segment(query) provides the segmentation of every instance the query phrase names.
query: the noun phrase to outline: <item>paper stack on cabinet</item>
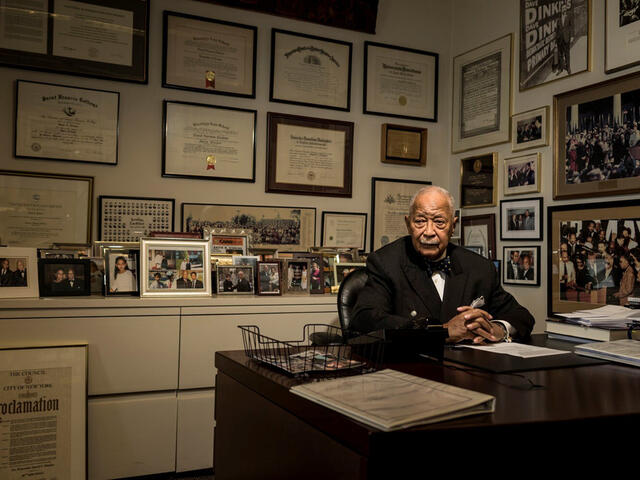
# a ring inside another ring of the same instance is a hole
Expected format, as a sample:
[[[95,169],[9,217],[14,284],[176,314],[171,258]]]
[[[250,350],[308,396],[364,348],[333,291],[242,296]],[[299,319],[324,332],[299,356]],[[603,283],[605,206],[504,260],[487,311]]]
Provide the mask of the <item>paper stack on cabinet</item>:
[[[622,306],[614,305],[606,305],[599,308],[588,310],[579,310],[570,313],[558,314],[559,316],[563,317],[566,321],[587,326],[597,326],[624,327],[634,319],[640,319],[640,310],[636,309],[630,309]]]
[[[624,339],[608,342],[595,342],[576,346],[574,350],[576,354],[618,362],[640,367],[640,341],[629,339]]]

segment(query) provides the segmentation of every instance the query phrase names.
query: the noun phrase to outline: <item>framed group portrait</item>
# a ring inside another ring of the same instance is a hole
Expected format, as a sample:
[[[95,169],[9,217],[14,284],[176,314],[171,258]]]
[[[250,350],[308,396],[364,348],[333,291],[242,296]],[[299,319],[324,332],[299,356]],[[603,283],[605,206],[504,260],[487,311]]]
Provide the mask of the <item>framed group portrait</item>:
[[[511,128],[512,132],[512,150],[513,152],[549,145],[549,106],[539,108],[513,115]]]
[[[495,206],[497,199],[497,160],[498,154],[494,152],[474,156],[461,159],[460,176],[460,206],[463,208],[469,208]]]
[[[500,240],[541,240],[543,233],[543,225],[542,221],[543,213],[543,198],[540,197],[517,200],[501,200],[500,205],[500,219],[501,227]]]
[[[153,232],[171,232],[174,227],[175,200],[164,198],[128,197],[101,195],[98,198],[98,237],[101,241],[114,242],[136,242],[142,237],[148,236]]]
[[[505,285],[517,285],[540,286],[541,271],[540,246],[503,246],[503,257],[502,282]]]
[[[532,154],[508,158],[504,158],[504,190],[504,195],[512,195],[541,192],[541,157],[540,153],[534,153]]]
[[[640,50],[637,43],[640,39],[640,6],[636,0],[605,0],[605,73],[612,73],[638,65],[640,61]]]

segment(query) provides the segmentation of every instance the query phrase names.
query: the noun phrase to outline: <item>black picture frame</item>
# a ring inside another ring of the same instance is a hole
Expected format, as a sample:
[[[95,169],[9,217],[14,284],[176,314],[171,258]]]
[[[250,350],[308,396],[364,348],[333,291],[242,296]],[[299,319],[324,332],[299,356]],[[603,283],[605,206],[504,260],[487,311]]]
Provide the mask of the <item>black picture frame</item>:
[[[500,200],[500,240],[515,240],[519,241],[526,240],[543,240],[543,218],[544,214],[543,209],[543,197],[535,197],[531,198],[508,200]],[[533,229],[526,225],[526,209],[534,208]],[[523,225],[516,225],[515,228],[510,224],[509,215],[523,215],[523,220],[517,219]],[[517,209],[523,210],[522,214],[515,213]],[[526,232],[532,232],[529,236]],[[508,209],[511,205],[511,210]]]
[[[38,53],[14,49],[0,48],[0,66],[4,66],[31,70],[44,71],[73,75],[144,84],[148,83],[148,59],[149,41],[148,37],[149,25],[150,0],[82,0],[82,3],[123,10],[132,13],[131,40],[132,44],[131,59],[130,65],[103,62],[53,55],[55,31],[54,10],[55,2],[47,1],[46,40],[46,53]],[[96,54],[97,47],[92,47],[88,50],[90,55]]]
[[[140,296],[140,249],[123,249],[106,247],[104,251],[105,277],[105,281],[104,296]],[[111,275],[114,265],[110,264],[109,258],[111,254],[115,255],[117,257],[122,256],[126,258],[126,260],[132,259],[135,264],[133,271],[135,285],[135,289],[127,291],[119,291],[116,289],[112,291]]]
[[[89,258],[83,259],[40,258],[38,261],[38,273],[39,291],[40,297],[71,296],[87,296],[91,295],[90,266],[91,262]],[[73,268],[75,277],[78,283],[78,288],[69,286],[64,283],[67,281],[65,269]],[[55,275],[58,270],[63,270],[63,279],[59,282],[55,282]],[[57,283],[61,285],[53,285]]]
[[[541,270],[540,245],[528,245],[524,246],[518,245],[516,246],[503,246],[503,267],[501,277],[502,285],[527,286],[533,286],[538,287],[541,283]],[[508,278],[514,276],[513,267],[510,260],[512,251],[518,251],[519,255],[519,260],[515,267],[519,275],[524,276],[530,276],[528,271],[531,271],[532,279],[520,278]],[[533,251],[533,262],[529,261],[531,268],[525,273],[522,268],[524,264],[524,257],[530,257]]]
[[[99,195],[98,200],[98,241],[110,241],[121,242],[136,241],[139,239],[115,238],[103,238],[103,234],[105,230],[103,222],[105,220],[103,211],[104,203],[109,200],[135,201],[146,202],[149,204],[147,208],[143,208],[143,212],[136,212],[136,216],[149,216],[153,217],[152,206],[155,203],[167,203],[171,205],[171,210],[170,217],[168,221],[169,227],[167,231],[173,231],[175,223],[175,199],[165,198],[144,197],[126,196]],[[152,220],[151,228],[147,233],[140,236],[147,236],[153,231],[157,231],[160,229],[152,227],[160,225]],[[144,214],[145,209],[149,211],[149,214]]]
[[[366,212],[346,212],[326,211],[322,211],[321,232],[321,246],[327,246],[333,248],[356,247],[360,250],[366,250],[367,232],[367,226],[368,216]],[[326,245],[325,232],[325,226],[327,218],[330,215],[364,217],[362,237],[360,245]]]

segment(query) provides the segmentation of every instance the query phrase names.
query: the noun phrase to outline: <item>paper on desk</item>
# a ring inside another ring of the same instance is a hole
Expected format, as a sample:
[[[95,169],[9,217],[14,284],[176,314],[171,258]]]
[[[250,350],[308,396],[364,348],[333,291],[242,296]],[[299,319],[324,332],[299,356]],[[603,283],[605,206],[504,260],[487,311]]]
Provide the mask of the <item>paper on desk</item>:
[[[485,345],[464,345],[465,348],[484,350],[494,353],[515,356],[523,358],[530,358],[563,354],[572,353],[567,351],[535,346],[516,343],[508,343],[504,342],[500,343]]]

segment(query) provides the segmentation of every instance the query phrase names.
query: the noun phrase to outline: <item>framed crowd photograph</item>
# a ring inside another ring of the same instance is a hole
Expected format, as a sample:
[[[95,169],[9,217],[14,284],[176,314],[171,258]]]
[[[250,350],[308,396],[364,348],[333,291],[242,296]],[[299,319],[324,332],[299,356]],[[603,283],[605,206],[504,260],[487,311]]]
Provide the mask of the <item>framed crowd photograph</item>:
[[[452,149],[454,153],[510,141],[511,94],[512,34],[509,34],[453,58],[453,82]]]
[[[257,27],[168,11],[163,11],[163,72],[162,87],[242,97],[255,98],[255,80]]]
[[[315,244],[316,209],[305,207],[290,207],[208,204],[182,203],[182,231],[202,233],[204,228],[237,229],[243,229],[249,232],[249,241],[252,248],[270,248],[285,249],[293,251],[306,251]]]
[[[504,159],[504,195],[513,195],[531,193],[538,193],[541,189],[541,153],[534,153],[532,154],[508,158]]]
[[[426,51],[366,41],[364,63],[364,96],[363,113],[435,122],[437,121],[438,74],[439,54]]]
[[[432,183],[428,181],[421,181],[372,177],[372,204],[371,209],[372,221],[370,250],[373,251],[407,234],[407,228],[405,220],[405,216],[409,214],[410,203],[413,196],[422,188]]]
[[[3,449],[15,453],[2,464],[2,477],[7,480],[21,478],[54,478],[74,480],[84,480],[87,476],[87,394],[88,348],[86,344],[64,345],[48,345],[38,342],[39,346],[0,347],[0,404],[3,410]],[[26,452],[35,448],[39,445],[38,451]],[[25,452],[17,456],[16,451]]]
[[[512,150],[513,152],[550,145],[549,144],[549,106],[543,107],[513,115],[511,124],[512,136]]]
[[[640,91],[640,74],[636,73],[571,91],[554,96],[554,199],[580,198],[597,196],[625,194],[640,191]]]
[[[553,206],[548,209],[548,233],[547,246],[548,256],[547,275],[549,316],[607,305],[628,305],[630,296],[637,296],[640,283],[637,274],[640,257],[640,200],[603,202],[587,204]]]
[[[39,291],[40,297],[67,296],[87,296],[91,295],[91,268],[89,259],[72,259],[40,258],[38,261],[38,271]]]
[[[271,43],[271,58],[270,101],[326,108],[345,111],[350,111],[351,72],[352,64],[352,43],[272,28]]]
[[[382,124],[381,143],[381,162],[395,164],[415,166],[425,166],[427,157],[427,140],[428,132],[426,128],[413,127],[388,124]]]
[[[16,80],[16,108],[14,152],[16,157],[116,165],[118,160],[119,92],[80,88],[20,80]]]
[[[354,122],[323,119],[268,112],[266,192],[277,193],[348,197],[352,197],[352,171]]]
[[[164,122],[163,143],[162,176],[167,177],[248,182],[255,182],[255,133],[257,112],[253,110],[164,100],[163,118]]]
[[[101,241],[118,242],[137,242],[141,237],[148,236],[153,232],[159,231],[170,232],[174,227],[175,199],[139,197],[128,197],[100,195],[98,199],[98,237]]]
[[[517,200],[501,200],[500,205],[501,240],[542,240],[543,236],[543,198],[540,197]]]
[[[367,213],[343,212],[335,212],[323,211],[322,216],[321,239],[321,245],[324,247],[356,247],[361,250],[365,250],[366,242]]]
[[[605,0],[605,72],[610,74],[640,64],[640,50],[638,50],[636,42],[640,41],[640,10],[637,0]]]
[[[205,240],[193,240],[189,239],[177,240],[144,238],[140,239],[140,292],[142,297],[175,296],[211,296],[211,264],[209,242]]]
[[[350,273],[359,268],[367,266],[365,263],[335,263],[333,266],[333,273],[334,283],[333,285],[334,289],[340,286],[342,282]]]
[[[286,259],[284,267],[285,275],[285,292],[289,294],[308,294],[310,291],[310,263],[308,259],[300,258],[294,258],[292,259]]]
[[[217,294],[248,294],[250,295],[254,293],[254,271],[252,266],[243,266],[223,265],[217,264]]]
[[[149,0],[136,0],[125,2],[118,0],[59,0],[53,1],[38,0],[31,2],[3,2],[3,7],[0,11],[0,25],[8,27],[0,39],[0,64],[13,67],[139,83],[148,83],[148,60]],[[10,27],[23,26],[17,33],[10,34]]]
[[[494,259],[496,255],[496,237],[495,214],[488,214],[469,216],[465,216],[460,223],[462,232],[461,245],[467,248],[472,247],[479,248],[479,254],[489,259]]]
[[[541,267],[540,250],[540,246],[503,246],[503,257],[504,265],[502,281],[503,285],[517,285],[540,286]]]
[[[105,267],[105,296],[120,295],[125,295],[134,296],[139,294],[139,271],[138,267],[139,249],[129,249],[111,248],[107,247],[104,251]]]
[[[37,249],[33,248],[15,247],[0,247],[0,298],[15,298],[38,297],[38,282],[37,277],[38,267],[37,269],[38,261]]]
[[[278,261],[260,261],[258,264],[258,273],[256,294],[261,295],[282,295],[282,274],[281,263]]]
[[[48,247],[55,243],[67,243],[86,244],[91,242],[91,223],[93,188],[93,177],[64,175],[0,170],[0,244],[15,246],[38,247]]]
[[[556,80],[591,70],[591,0],[575,0],[559,3],[554,0],[520,0],[519,69],[519,90],[523,91]]]
[[[211,246],[211,254],[221,254],[244,255],[248,255],[248,244],[249,242],[247,234],[226,234],[212,233],[209,239]]]
[[[461,159],[460,176],[460,207],[465,208],[488,207],[496,205],[497,197],[497,162],[498,154],[495,152],[465,158]]]

